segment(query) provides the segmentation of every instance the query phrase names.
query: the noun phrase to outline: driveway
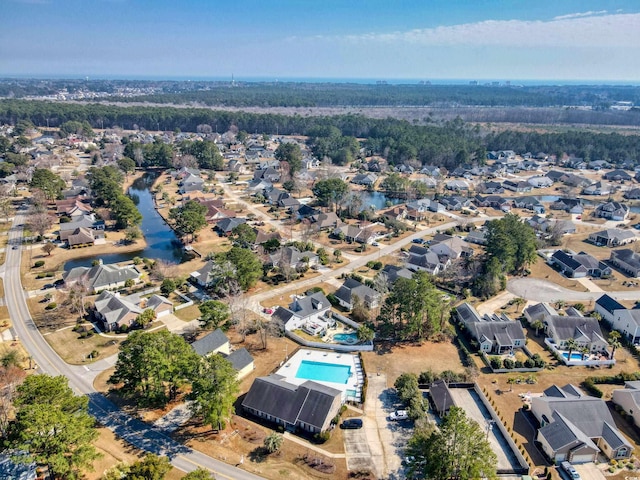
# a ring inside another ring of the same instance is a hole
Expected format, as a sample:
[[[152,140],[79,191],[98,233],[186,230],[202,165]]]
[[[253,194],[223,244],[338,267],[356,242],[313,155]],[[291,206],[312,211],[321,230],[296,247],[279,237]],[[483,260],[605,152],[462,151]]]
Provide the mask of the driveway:
[[[351,471],[368,470],[374,469],[374,473],[379,477],[372,462],[371,453],[367,439],[367,430],[366,425],[368,419],[362,419],[366,427],[362,429],[344,430],[344,442],[347,468]]]
[[[574,467],[578,472],[582,480],[605,480],[606,478],[600,469],[593,463],[586,463],[588,464],[574,465]]]

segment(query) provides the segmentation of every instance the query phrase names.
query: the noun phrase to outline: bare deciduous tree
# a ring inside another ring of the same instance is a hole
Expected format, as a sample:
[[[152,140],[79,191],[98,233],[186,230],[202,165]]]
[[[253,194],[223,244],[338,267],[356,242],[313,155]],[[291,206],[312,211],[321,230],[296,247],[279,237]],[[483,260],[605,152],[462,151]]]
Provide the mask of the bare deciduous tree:
[[[16,389],[22,382],[26,376],[26,372],[21,368],[14,366],[9,366],[0,368],[0,435],[5,438],[8,432],[8,428],[11,420],[14,416],[13,401],[16,395]]]
[[[53,217],[45,212],[40,212],[29,216],[28,223],[29,229],[36,232],[41,237],[52,227],[53,223]]]

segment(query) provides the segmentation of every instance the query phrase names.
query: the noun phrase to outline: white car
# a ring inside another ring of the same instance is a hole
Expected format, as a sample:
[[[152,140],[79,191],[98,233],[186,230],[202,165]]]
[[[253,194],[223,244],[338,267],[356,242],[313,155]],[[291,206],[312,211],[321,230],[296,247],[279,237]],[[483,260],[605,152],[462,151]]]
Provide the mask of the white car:
[[[394,421],[399,421],[406,420],[409,418],[407,410],[396,410],[389,415],[389,420]]]

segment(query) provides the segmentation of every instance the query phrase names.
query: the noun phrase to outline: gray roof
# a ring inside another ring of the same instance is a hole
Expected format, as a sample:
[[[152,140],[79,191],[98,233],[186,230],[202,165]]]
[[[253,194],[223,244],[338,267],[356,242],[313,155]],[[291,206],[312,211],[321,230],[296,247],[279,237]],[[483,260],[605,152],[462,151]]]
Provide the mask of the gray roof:
[[[323,428],[328,415],[332,414],[331,408],[336,397],[342,396],[340,391],[311,381],[306,382],[299,386],[287,382],[285,378],[279,375],[268,375],[270,376],[256,378],[241,404],[245,408],[250,408],[279,419],[294,425],[300,422],[314,426],[319,429]]]
[[[126,297],[122,297],[117,294],[105,290],[98,296],[95,302],[96,311],[104,318],[106,323],[110,324],[117,323],[123,319],[127,314],[132,313],[137,315],[142,313],[143,309]]]
[[[611,257],[615,257],[615,259],[622,261],[628,265],[636,268],[640,268],[640,255],[630,249],[621,249],[617,250],[613,250],[611,253]]]
[[[230,341],[229,340],[223,331],[219,328],[191,344],[192,349],[200,356],[205,356],[218,349]]]
[[[545,302],[544,302],[529,306],[525,308],[523,313],[527,315],[535,321],[537,319],[542,319],[549,315],[557,315],[557,312]]]
[[[451,407],[456,406],[453,397],[452,397],[447,384],[444,380],[439,380],[431,384],[429,391],[429,393],[436,409],[440,414],[445,412]]]
[[[468,325],[472,323],[481,321],[481,317],[472,305],[466,302],[456,307],[457,314],[463,322]]]
[[[599,448],[593,442],[593,441],[571,422],[563,416],[556,412],[553,416],[553,420],[551,424],[546,425],[540,429],[540,433],[547,441],[550,447],[555,451],[561,451],[565,452],[581,446],[585,446],[599,453]]]
[[[520,340],[524,343],[526,336],[520,322],[508,320],[506,321],[484,321],[468,323],[467,326],[471,334],[478,340],[484,336],[491,341],[503,346],[513,345],[514,340]]]
[[[352,278],[347,278],[341,287],[334,294],[337,298],[347,303],[352,304],[354,295],[364,301],[369,302],[381,295],[378,292],[367,286]]]
[[[597,319],[590,317],[577,317],[553,315],[547,317],[545,321],[549,327],[555,332],[558,340],[566,340],[572,338],[578,341],[585,341],[592,342],[598,338],[605,341]]]
[[[532,409],[538,418],[544,418],[550,422],[557,421],[559,417],[577,428],[571,430],[577,436],[577,429],[589,438],[603,437],[613,447],[624,445],[631,447],[624,437],[618,432],[606,402],[598,398],[587,396],[578,397],[567,393],[567,397],[545,396],[532,398]]]
[[[303,297],[297,297],[289,307],[290,310],[295,313],[296,316],[304,318],[319,310],[330,309],[330,303],[324,294],[320,291]]]
[[[382,273],[386,275],[389,282],[394,283],[398,278],[402,278],[411,279],[414,273],[408,269],[403,267],[392,265],[385,265],[383,269],[382,268]]]
[[[230,353],[226,358],[232,365],[235,370],[239,371],[246,367],[254,362],[253,358],[247,349],[243,347]]]
[[[129,279],[134,280],[140,278],[140,273],[134,266],[130,265],[120,267],[120,266],[112,264],[102,264],[91,267],[76,267],[65,273],[63,276],[65,283],[71,283],[83,279],[86,281],[86,285],[91,289],[99,289],[110,285],[122,283]]]
[[[225,233],[231,232],[234,228],[242,224],[246,223],[246,219],[242,218],[225,218],[216,223],[215,228]]]

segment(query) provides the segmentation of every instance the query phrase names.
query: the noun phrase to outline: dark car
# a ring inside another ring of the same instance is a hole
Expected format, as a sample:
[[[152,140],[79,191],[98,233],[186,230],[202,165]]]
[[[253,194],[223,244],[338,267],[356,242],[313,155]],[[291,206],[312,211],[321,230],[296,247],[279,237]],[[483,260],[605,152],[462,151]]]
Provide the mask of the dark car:
[[[56,286],[52,283],[48,283],[50,284],[45,284],[42,288],[42,290],[46,290],[52,288],[53,288]]]
[[[412,242],[418,244],[423,244],[425,243],[424,239],[420,238],[416,238],[418,239],[413,239]]]
[[[363,423],[362,419],[356,418],[351,418],[343,421],[340,426],[343,429],[358,429],[362,428],[363,424]]]

